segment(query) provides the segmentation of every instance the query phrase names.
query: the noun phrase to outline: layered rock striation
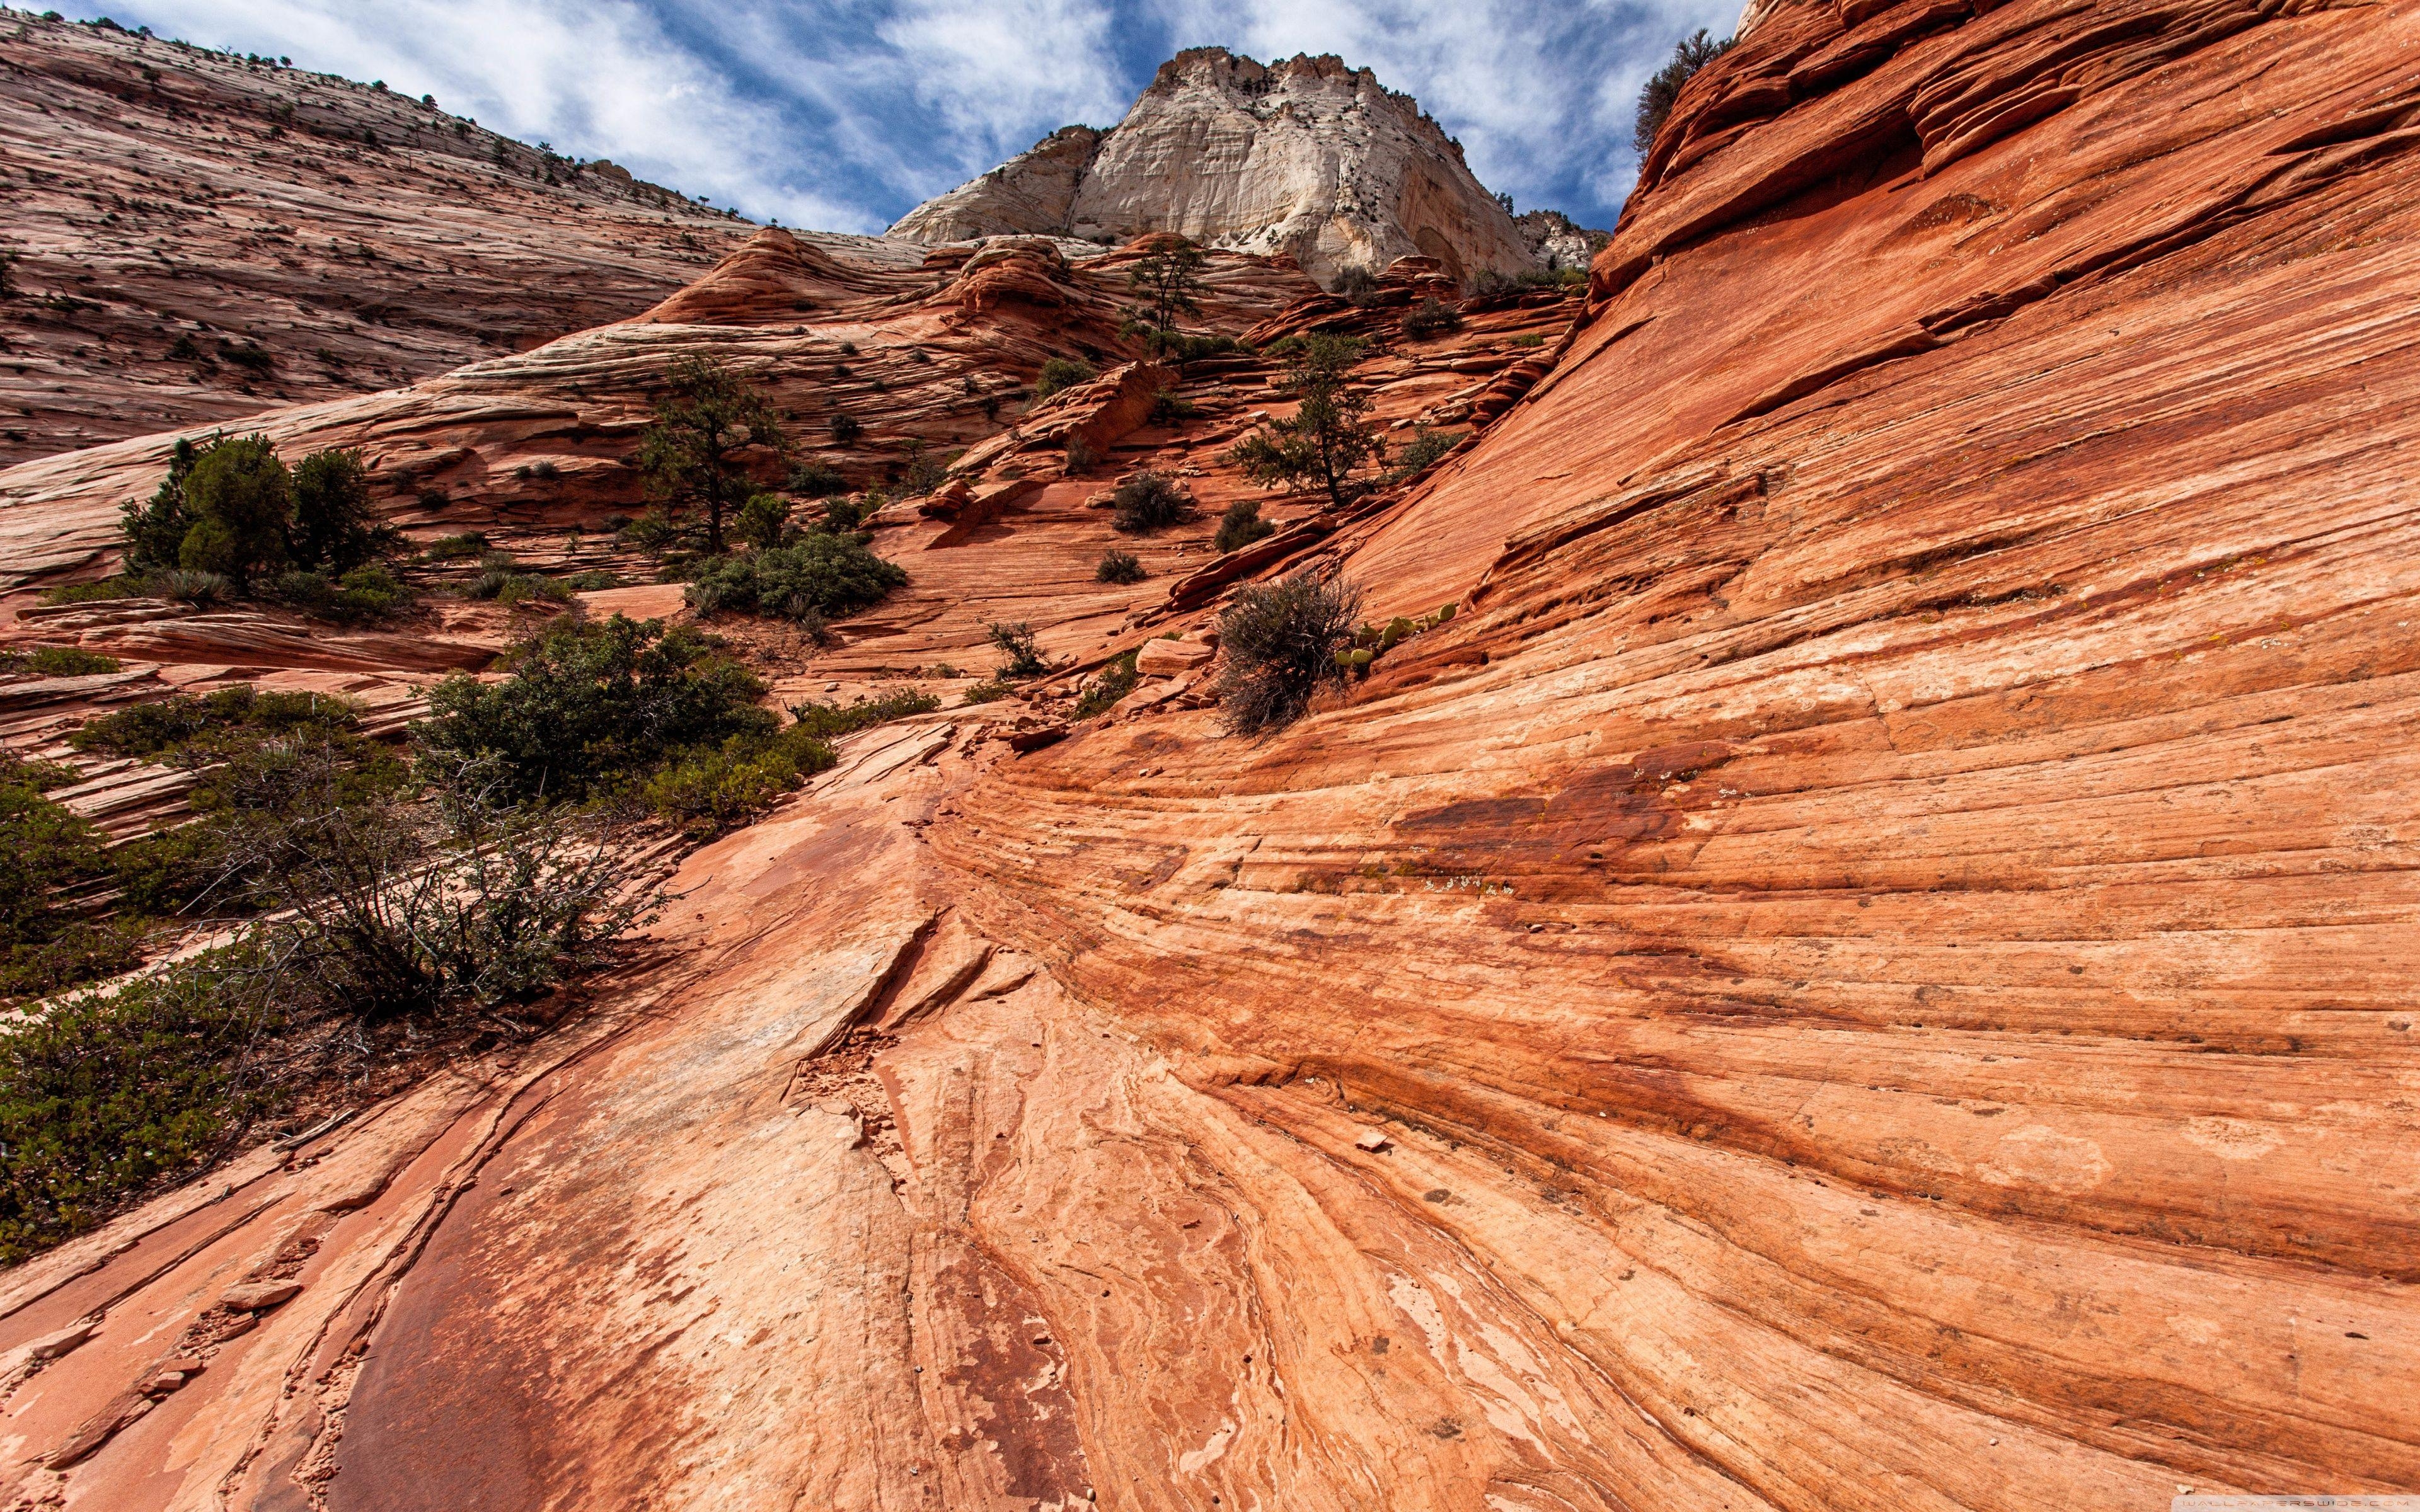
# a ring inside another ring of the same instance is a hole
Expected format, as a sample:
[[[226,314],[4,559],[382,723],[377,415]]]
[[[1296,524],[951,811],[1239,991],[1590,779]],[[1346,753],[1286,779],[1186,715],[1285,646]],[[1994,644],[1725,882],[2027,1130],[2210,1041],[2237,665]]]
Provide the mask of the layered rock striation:
[[[217,422],[300,402],[374,392],[638,313],[702,273],[753,228],[604,162],[580,163],[517,143],[390,90],[116,29],[0,9],[0,253],[14,257],[0,311],[0,466],[170,427]]]
[[[1539,266],[1529,240],[1466,167],[1460,147],[1413,100],[1332,55],[1295,57],[1267,66],[1217,47],[1185,51],[1165,64],[1116,128],[1067,127],[1001,167],[908,213],[887,234],[928,245],[1011,232],[1123,242],[1152,232],[1174,232],[1220,248],[1290,256],[1325,285],[1349,266],[1377,271],[1401,255],[1435,257],[1458,280],[1489,270],[1510,273]]]
[[[1326,564],[1425,628],[1289,731],[1251,743],[1222,733],[1208,697],[1218,579],[1155,540],[1142,585],[1087,588],[1084,563],[1122,536],[1023,433],[965,458],[993,513],[880,526],[911,588],[830,665],[966,657],[989,619],[1032,617],[1058,672],[1008,702],[954,707],[851,738],[842,764],[772,820],[690,856],[652,945],[564,1031],[270,1147],[0,1279],[0,1419],[25,1504],[111,1508],[595,1504],[1195,1508],[2123,1509],[2197,1492],[2420,1491],[2420,1315],[2411,727],[2420,717],[2407,434],[2419,398],[2419,5],[1782,3],[1684,91],[1574,328],[1543,307],[1486,314],[1452,342],[1398,342],[1356,370],[1389,423],[1456,413],[1482,429],[1428,477],[1341,510],[1296,499],[1250,571]],[[994,319],[1066,322],[1110,300],[1040,243],[964,256],[887,308],[980,348]],[[847,311],[808,262],[765,242],[676,308],[734,324],[628,324],[581,341],[791,342],[793,288]],[[1165,466],[1214,507],[1238,486],[1215,457],[1276,395],[1243,361],[1198,374],[1195,429],[1127,431],[1104,467]],[[1098,720],[1068,717],[1067,685],[1120,650],[1150,654],[1144,683]],[[1252,333],[1383,327],[1298,283]],[[1106,372],[1083,401],[1106,414],[1133,375]]]

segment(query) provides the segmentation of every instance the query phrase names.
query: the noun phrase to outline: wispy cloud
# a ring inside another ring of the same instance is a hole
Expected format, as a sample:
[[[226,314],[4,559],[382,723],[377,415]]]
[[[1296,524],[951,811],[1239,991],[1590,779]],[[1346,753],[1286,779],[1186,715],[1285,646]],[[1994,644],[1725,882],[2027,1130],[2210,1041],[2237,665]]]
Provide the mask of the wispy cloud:
[[[1699,25],[1728,30],[1738,0],[1586,0],[1553,8],[1514,0],[114,0],[113,18],[203,44],[292,56],[300,66],[387,83],[511,134],[583,157],[609,157],[641,174],[760,218],[831,229],[877,230],[921,199],[959,183],[1068,122],[1113,123],[1164,57],[1182,46],[1222,44],[1262,57],[1333,52],[1419,100],[1461,141],[1481,179],[1529,205],[1557,206],[1601,224],[1611,219],[1636,168],[1628,148],[1628,102],[1680,34]]]

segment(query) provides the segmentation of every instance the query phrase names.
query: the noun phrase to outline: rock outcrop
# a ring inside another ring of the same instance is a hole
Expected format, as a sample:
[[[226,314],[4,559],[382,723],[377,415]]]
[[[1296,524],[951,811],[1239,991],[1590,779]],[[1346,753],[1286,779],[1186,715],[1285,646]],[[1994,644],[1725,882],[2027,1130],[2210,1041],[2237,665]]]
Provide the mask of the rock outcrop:
[[[1165,64],[1119,125],[1106,131],[1070,126],[978,179],[920,206],[891,228],[890,236],[930,245],[1000,234],[1040,234],[1124,242],[1153,232],[1175,232],[1213,246],[1291,257],[1325,285],[1348,266],[1377,271],[1401,255],[1435,257],[1458,280],[1487,270],[1514,273],[1539,265],[1522,231],[1466,166],[1461,150],[1410,97],[1386,89],[1371,70],[1348,69],[1337,56],[1299,56],[1266,66],[1219,48],[1187,50]]]
[[[21,1503],[89,1508],[608,1505],[921,1508],[2121,1509],[2197,1492],[2420,1492],[2420,1062],[2412,875],[2420,543],[2409,517],[2420,300],[2420,4],[1783,2],[1685,89],[1573,328],[1570,303],[1476,312],[1465,332],[1366,361],[1383,421],[1495,417],[1430,475],[1342,510],[1290,500],[1270,570],[1330,563],[1412,631],[1299,724],[1259,742],[1223,734],[1205,695],[1212,597],[1177,596],[1200,528],[1144,540],[1145,583],[1089,580],[1113,532],[1078,478],[1012,490],[977,528],[908,510],[876,533],[913,580],[815,670],[969,662],[988,620],[1032,618],[1057,673],[1010,698],[875,729],[775,818],[689,856],[647,951],[564,1028],[229,1165],[0,1278],[0,1419]],[[944,265],[794,334],[792,271],[762,242],[741,269],[772,324],[622,325],[520,359],[515,381],[631,385],[603,354],[671,340],[797,355],[899,326],[968,364],[1112,305],[1117,275],[1033,246]],[[1165,469],[1213,510],[1247,491],[1216,458],[1277,396],[1241,355],[1190,376],[1198,419],[1125,433],[1100,470]],[[1140,687],[1091,720],[1061,697],[1088,669],[1173,632]],[[1382,311],[1305,291],[1258,329],[1381,329]],[[413,401],[428,432],[491,363]]]
[[[0,466],[174,426],[206,424],[300,402],[385,389],[640,312],[697,276],[754,229],[605,163],[582,164],[526,147],[386,89],[130,32],[0,10],[0,253],[15,255],[0,308]]]

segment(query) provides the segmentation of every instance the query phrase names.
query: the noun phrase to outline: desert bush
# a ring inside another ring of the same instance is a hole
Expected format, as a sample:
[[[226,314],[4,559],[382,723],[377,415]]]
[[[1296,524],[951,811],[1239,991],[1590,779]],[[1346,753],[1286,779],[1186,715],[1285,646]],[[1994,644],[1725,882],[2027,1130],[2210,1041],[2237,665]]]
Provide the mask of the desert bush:
[[[694,629],[613,616],[602,623],[576,624],[559,618],[514,653],[510,676],[492,685],[458,673],[430,691],[431,717],[413,730],[423,750],[439,772],[480,763],[496,763],[493,783],[507,797],[577,799],[642,781],[676,752],[720,745],[732,735],[772,731],[775,717],[757,704],[765,690],[759,679]]]
[[[484,533],[475,532],[438,537],[422,548],[425,556],[433,561],[443,561],[484,556],[489,549],[488,540]]]
[[[565,588],[577,592],[589,592],[613,589],[625,586],[620,577],[610,569],[593,568],[586,569],[559,579]]]
[[[941,703],[938,697],[910,687],[872,699],[861,698],[848,704],[811,702],[790,706],[796,728],[815,738],[830,740],[885,722],[938,709]]]
[[[1149,416],[1149,422],[1154,424],[1173,425],[1200,417],[1202,412],[1199,405],[1181,396],[1171,390],[1162,390],[1155,398]]]
[[[246,1055],[278,1026],[271,995],[257,985],[269,969],[256,949],[239,945],[213,950],[104,994],[85,994],[0,1028],[0,1264],[14,1264],[43,1247],[95,1227],[155,1179],[191,1167],[230,1144],[250,1119],[270,1106],[271,1090]]]
[[[1432,426],[1423,424],[1416,426],[1390,472],[1390,477],[1400,481],[1419,476],[1444,457],[1463,439],[1460,433],[1440,431]]]
[[[305,734],[322,738],[357,731],[359,711],[349,702],[332,695],[295,691],[262,691],[246,683],[197,696],[182,696],[134,704],[89,720],[69,736],[69,744],[77,750],[142,759],[181,759],[195,767],[223,760],[234,750],[248,749],[265,740]]]
[[[1218,687],[1229,729],[1246,734],[1284,727],[1299,717],[1321,688],[1340,683],[1345,674],[1335,658],[1339,648],[1349,647],[1359,608],[1359,591],[1339,579],[1307,569],[1272,583],[1243,588],[1219,618],[1219,644],[1223,664]]]
[[[620,532],[624,540],[642,550],[659,551],[670,546],[679,538],[680,530],[662,509],[650,508],[623,527]]]
[[[1426,339],[1460,329],[1464,322],[1458,312],[1431,296],[1403,317],[1400,330],[1404,336],[1415,339]]]
[[[412,609],[418,601],[412,590],[382,563],[374,562],[356,566],[334,579],[320,571],[293,571],[280,574],[266,585],[263,595],[312,615],[342,623],[390,618]]]
[[[1223,515],[1214,539],[1214,549],[1221,553],[1232,552],[1273,534],[1277,527],[1261,517],[1259,502],[1246,500],[1233,502]]]
[[[116,658],[72,646],[43,645],[27,648],[0,648],[0,674],[50,678],[100,674],[118,671],[122,666]]]
[[[995,622],[987,625],[989,643],[1006,658],[996,670],[996,675],[1002,679],[1037,676],[1047,670],[1031,624],[1024,622],[1006,623]]]
[[[845,413],[836,413],[830,422],[829,431],[834,444],[843,447],[850,446],[862,437],[864,428],[861,422]]]
[[[1003,677],[996,676],[970,685],[965,691],[962,702],[966,705],[977,705],[997,701],[1014,691],[1013,684]]]
[[[1117,549],[1112,549],[1104,553],[1096,566],[1095,578],[1098,581],[1116,584],[1129,584],[1144,580],[1146,574],[1138,557],[1133,553]]]
[[[1079,720],[1091,718],[1108,711],[1133,690],[1139,679],[1137,669],[1140,647],[1114,656],[1083,688],[1073,710],[1073,717]]]
[[[793,467],[784,486],[788,492],[799,498],[811,500],[821,499],[846,492],[847,483],[838,470],[820,460],[814,460]]]
[[[60,585],[42,591],[39,596],[41,604],[50,605],[98,602],[117,598],[144,596],[156,592],[148,577],[120,574],[91,581]]]
[[[642,795],[650,810],[696,839],[718,833],[756,817],[809,777],[836,765],[837,756],[828,742],[797,724],[777,732],[735,734],[717,747],[696,750],[673,762],[648,780]]]
[[[791,506],[788,501],[777,494],[759,493],[751,497],[741,508],[734,523],[733,533],[743,543],[762,548],[779,547],[788,521]]]
[[[826,500],[820,529],[832,533],[847,533],[856,532],[873,509],[869,504],[842,497]]]
[[[941,485],[947,474],[948,458],[930,455],[924,442],[911,439],[906,444],[906,457],[899,475],[898,487],[902,497],[916,497],[930,493]]]
[[[1060,392],[1091,380],[1097,376],[1095,369],[1087,362],[1077,358],[1053,357],[1043,363],[1036,381],[1033,397],[1037,403]]]
[[[1080,435],[1070,434],[1064,444],[1064,469],[1069,475],[1076,475],[1089,471],[1097,466],[1103,458],[1099,450]]]
[[[819,532],[808,533],[792,546],[753,551],[714,561],[700,573],[684,596],[701,614],[731,611],[799,620],[812,613],[830,620],[873,605],[908,580],[904,569],[868,550],[861,536]]]
[[[1644,84],[1635,110],[1633,146],[1642,160],[1649,154],[1683,87],[1697,72],[1733,45],[1730,38],[1716,42],[1703,27],[1678,42],[1670,58]]]
[[[0,773],[0,997],[47,991],[132,964],[132,941],[96,925],[65,895],[108,872],[101,834],[91,824],[42,794],[70,775],[56,767],[21,763],[10,757]]]
[[[1332,291],[1357,306],[1368,304],[1376,296],[1378,285],[1377,277],[1366,267],[1356,265],[1342,270]]]
[[[381,530],[371,502],[367,471],[359,451],[328,449],[307,455],[291,471],[293,518],[287,540],[289,557],[301,565],[339,579],[379,555],[393,538],[391,531]]]
[[[1194,512],[1193,501],[1174,480],[1157,471],[1142,471],[1120,484],[1113,492],[1113,528],[1130,533],[1149,533],[1189,519]]]

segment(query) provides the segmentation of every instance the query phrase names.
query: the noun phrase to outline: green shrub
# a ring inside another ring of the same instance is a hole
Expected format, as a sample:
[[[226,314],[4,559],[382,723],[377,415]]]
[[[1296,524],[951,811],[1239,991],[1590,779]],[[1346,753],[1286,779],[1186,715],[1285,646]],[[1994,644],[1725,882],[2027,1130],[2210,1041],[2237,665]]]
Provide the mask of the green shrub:
[[[417,594],[382,563],[374,562],[356,566],[334,580],[323,571],[296,571],[280,574],[264,587],[264,595],[313,615],[341,623],[391,618],[416,607]]]
[[[826,501],[821,526],[824,531],[833,533],[847,533],[856,532],[872,510],[865,504],[845,498],[830,498]]]
[[[0,995],[42,992],[132,964],[127,943],[94,932],[82,917],[84,912],[61,894],[107,873],[101,834],[91,824],[40,793],[39,788],[52,783],[56,772],[13,761],[0,779]]]
[[[1112,658],[1084,688],[1075,706],[1073,717],[1078,720],[1091,718],[1106,712],[1132,691],[1138,680],[1137,664],[1140,648],[1136,648]]]
[[[68,738],[70,746],[79,750],[144,759],[190,757],[195,764],[223,759],[231,749],[247,748],[264,740],[304,735],[322,739],[357,731],[359,714],[352,703],[332,695],[295,691],[262,692],[246,683],[200,696],[181,696],[132,705],[88,721]]]
[[[1419,476],[1449,454],[1463,438],[1459,432],[1443,432],[1426,424],[1417,425],[1389,474],[1394,480],[1405,480]]]
[[[585,569],[558,580],[567,589],[579,592],[590,592],[613,589],[624,586],[623,581],[617,574],[606,569]]]
[[[1365,266],[1354,265],[1345,268],[1340,273],[1333,291],[1357,306],[1366,306],[1376,297],[1378,286],[1378,278]]]
[[[1080,435],[1071,434],[1066,440],[1063,452],[1065,471],[1069,476],[1080,474],[1099,465],[1102,455],[1098,449]]]
[[[963,702],[965,705],[976,705],[996,701],[1006,696],[1014,690],[1012,684],[1003,677],[995,676],[970,685],[964,693]]]
[[[1026,622],[1005,623],[995,622],[987,625],[989,642],[1007,658],[997,670],[997,675],[1001,679],[1037,676],[1047,670],[1031,624]]]
[[[391,533],[374,522],[365,471],[357,452],[314,452],[289,471],[264,435],[214,440],[203,447],[182,439],[173,448],[168,472],[147,505],[126,505],[121,522],[127,568],[133,575],[175,569],[214,574],[240,587],[256,576],[297,566],[340,574],[367,561],[384,547]]]
[[[147,578],[133,575],[122,574],[92,581],[61,585],[45,590],[39,594],[41,604],[52,605],[100,602],[118,598],[147,596],[153,591]]]
[[[1199,405],[1179,395],[1172,390],[1164,390],[1156,395],[1149,418],[1150,424],[1173,426],[1187,421],[1199,418],[1202,412]]]
[[[795,727],[814,738],[830,740],[889,721],[939,709],[941,701],[936,696],[910,687],[872,699],[861,698],[846,705],[812,702],[790,706]]]
[[[747,668],[722,656],[706,637],[686,626],[666,630],[659,621],[635,623],[618,614],[600,624],[575,625],[560,618],[516,652],[511,676],[489,685],[460,673],[438,685],[430,694],[431,717],[414,728],[421,746],[442,770],[491,762],[502,791],[518,798],[578,798],[642,779],[675,753],[721,744],[736,733],[771,733],[775,717],[757,705],[765,687]]]
[[[1038,402],[1064,390],[1091,380],[1097,376],[1095,369],[1082,359],[1055,357],[1044,362],[1036,381],[1033,398]]]
[[[733,533],[741,542],[762,548],[780,546],[792,506],[786,499],[773,493],[759,493],[752,496],[741,508],[734,523]]]
[[[829,742],[796,723],[778,732],[734,734],[717,748],[699,750],[674,762],[647,781],[642,795],[655,814],[693,836],[705,837],[738,825],[766,810],[808,777],[834,766],[838,758]]]
[[[1143,580],[1147,576],[1138,557],[1132,553],[1115,548],[1104,553],[1096,566],[1095,578],[1098,581],[1116,584],[1130,584]]]
[[[853,446],[863,435],[864,428],[861,423],[853,416],[841,412],[834,415],[829,424],[830,434],[834,444],[843,447]]]
[[[1400,327],[1404,335],[1413,339],[1426,339],[1461,329],[1463,322],[1461,315],[1431,295],[1404,317]]]
[[[1258,501],[1244,500],[1233,502],[1223,516],[1214,539],[1214,549],[1221,553],[1232,552],[1273,534],[1276,527],[1262,517]]]
[[[0,649],[0,673],[47,678],[59,678],[116,672],[122,669],[117,659],[72,646],[46,645],[22,649]]]
[[[650,508],[622,528],[621,534],[627,542],[644,550],[659,551],[678,539],[680,531],[661,509]]]
[[[847,488],[846,480],[838,470],[819,460],[814,460],[793,467],[785,485],[787,491],[799,498],[816,500],[845,492]]]
[[[1120,484],[1113,492],[1113,528],[1128,533],[1148,533],[1189,519],[1194,512],[1193,501],[1171,478],[1156,471],[1142,471]]]
[[[702,571],[684,597],[701,615],[728,610],[804,621],[809,615],[831,619],[869,607],[907,581],[905,570],[869,551],[860,535],[811,532],[791,547],[757,550],[714,561]]]
[[[14,1264],[41,1248],[96,1227],[157,1178],[189,1169],[228,1144],[252,1119],[273,1109],[276,1093],[244,1054],[279,1026],[272,995],[256,989],[269,968],[256,948],[225,947],[104,994],[85,994],[0,1030],[0,1264]]]
[[[1335,658],[1338,649],[1349,648],[1360,604],[1357,589],[1330,576],[1306,569],[1275,582],[1243,588],[1219,618],[1219,644],[1224,666],[1218,686],[1229,728],[1242,734],[1280,728],[1299,717],[1321,688],[1341,683],[1345,673]]]
[[[439,537],[423,548],[423,554],[432,561],[444,561],[485,556],[490,550],[485,533],[475,532]]]

